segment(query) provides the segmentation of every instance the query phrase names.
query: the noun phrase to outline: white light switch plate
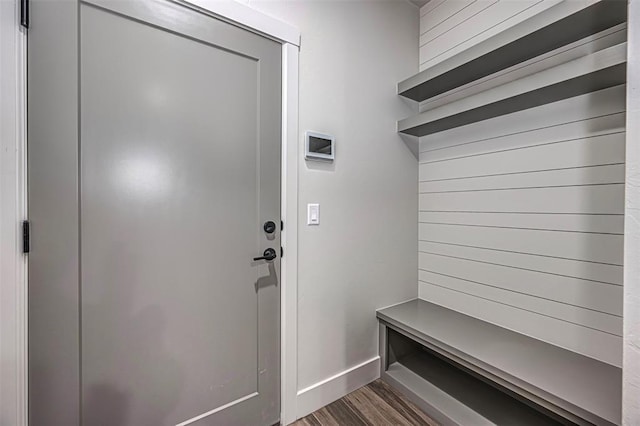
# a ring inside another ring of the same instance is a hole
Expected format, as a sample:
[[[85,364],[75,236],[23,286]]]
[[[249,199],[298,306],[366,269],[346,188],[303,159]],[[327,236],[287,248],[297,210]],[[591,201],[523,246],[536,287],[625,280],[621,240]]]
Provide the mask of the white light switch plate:
[[[320,223],[319,210],[319,204],[308,204],[307,207],[307,225],[319,225]]]

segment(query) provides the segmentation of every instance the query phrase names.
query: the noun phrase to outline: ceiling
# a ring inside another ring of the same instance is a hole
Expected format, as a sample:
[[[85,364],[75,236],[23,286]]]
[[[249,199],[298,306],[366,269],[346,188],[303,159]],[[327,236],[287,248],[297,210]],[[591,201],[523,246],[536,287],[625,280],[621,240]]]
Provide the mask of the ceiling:
[[[411,0],[409,1],[419,7],[421,7],[425,5],[429,0]]]

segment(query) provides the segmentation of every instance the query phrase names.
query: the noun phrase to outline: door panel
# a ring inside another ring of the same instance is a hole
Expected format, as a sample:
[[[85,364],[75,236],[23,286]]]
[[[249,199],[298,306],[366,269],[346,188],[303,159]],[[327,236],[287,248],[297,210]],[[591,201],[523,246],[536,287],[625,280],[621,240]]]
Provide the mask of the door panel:
[[[251,261],[269,246],[279,250],[279,232],[269,237],[262,229],[263,222],[280,218],[280,45],[175,3],[155,1],[105,2],[79,5],[79,140],[72,155],[78,158],[79,268],[78,337],[80,357],[78,392],[83,425],[273,424],[279,417],[279,259],[272,263]],[[45,401],[61,390],[62,384],[36,380],[31,381]],[[48,316],[33,312],[32,328],[43,328]],[[32,403],[33,424],[49,424]],[[57,179],[60,171],[51,166],[46,178]],[[31,179],[39,186],[43,174]],[[36,141],[32,149],[38,153],[41,145]],[[34,93],[34,101],[46,93]],[[44,368],[56,369],[54,361]],[[31,268],[43,269],[38,261]]]

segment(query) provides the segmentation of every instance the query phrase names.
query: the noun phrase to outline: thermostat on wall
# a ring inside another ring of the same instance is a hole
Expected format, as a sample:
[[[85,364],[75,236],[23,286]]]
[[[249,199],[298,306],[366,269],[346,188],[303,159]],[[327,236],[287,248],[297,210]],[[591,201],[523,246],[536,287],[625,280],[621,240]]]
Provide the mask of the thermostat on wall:
[[[310,131],[307,131],[305,135],[305,159],[310,160],[333,161],[335,157],[335,139],[333,136]]]

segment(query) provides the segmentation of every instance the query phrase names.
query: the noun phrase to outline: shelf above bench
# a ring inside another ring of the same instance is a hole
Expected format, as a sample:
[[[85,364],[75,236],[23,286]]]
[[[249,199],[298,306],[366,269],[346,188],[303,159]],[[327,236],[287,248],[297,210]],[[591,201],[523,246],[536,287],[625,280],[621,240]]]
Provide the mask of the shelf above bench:
[[[490,75],[619,24],[626,21],[626,1],[616,0],[602,0],[594,2],[565,1],[542,12],[519,24],[514,26],[459,54],[421,72],[414,76],[398,83],[398,95],[420,102],[471,82]]]
[[[408,302],[378,311],[377,316],[382,326],[398,332],[429,349],[498,385],[557,414],[564,415],[570,414],[580,419],[597,424],[619,424],[621,420],[621,369],[594,359],[587,357],[419,299],[415,299]],[[383,377],[387,376],[402,387],[412,388],[414,393],[433,392],[433,387],[427,383],[422,385],[400,364],[394,365],[393,355],[383,350]],[[381,345],[388,337],[381,335]],[[426,394],[422,398],[434,398]]]
[[[626,42],[616,45],[494,88],[475,96],[450,103],[398,122],[398,132],[414,136],[424,136],[457,127],[550,103],[626,83]]]

